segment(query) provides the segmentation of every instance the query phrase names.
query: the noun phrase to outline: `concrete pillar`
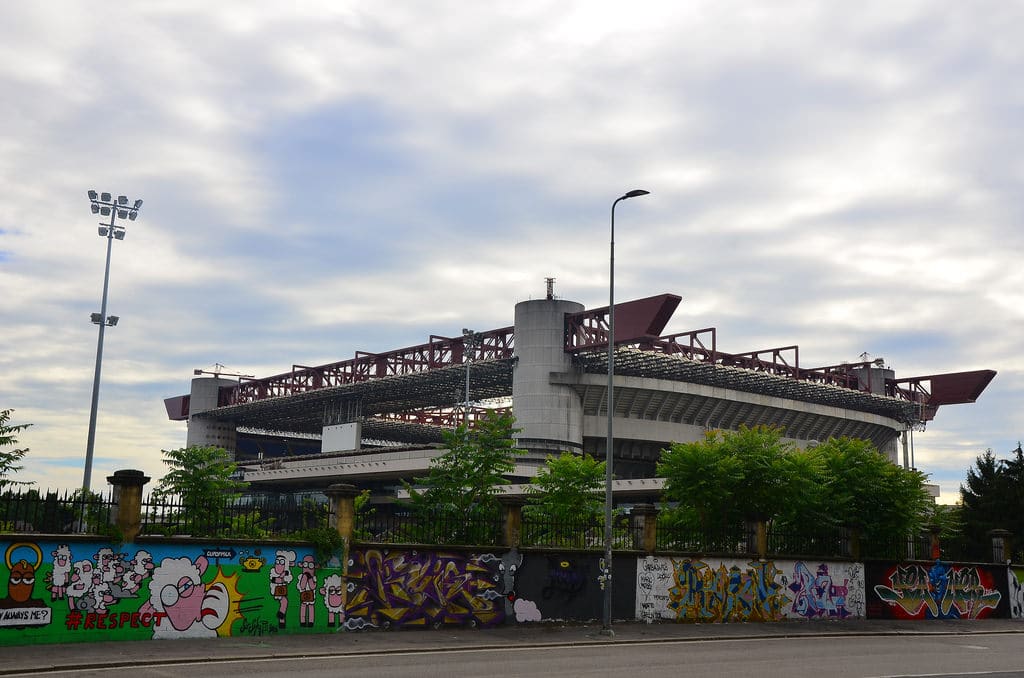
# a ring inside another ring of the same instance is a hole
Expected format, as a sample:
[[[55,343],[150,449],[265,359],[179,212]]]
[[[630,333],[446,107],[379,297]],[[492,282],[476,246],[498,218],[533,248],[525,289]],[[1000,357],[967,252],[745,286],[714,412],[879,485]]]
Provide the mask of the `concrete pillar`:
[[[107,476],[107,482],[113,486],[113,497],[117,505],[116,525],[122,534],[125,543],[132,543],[141,529],[141,509],[142,487],[152,479],[139,470],[118,470],[111,476]]]
[[[354,529],[355,510],[354,501],[360,492],[355,485],[344,483],[330,485],[324,492],[329,498],[331,509],[331,524],[335,527],[345,543],[346,557],[348,548]]]
[[[516,427],[522,429],[517,436],[517,446],[532,453],[535,458],[543,460],[546,455],[566,451],[581,453],[583,442],[583,413],[581,400],[569,386],[551,385],[550,374],[573,372],[570,356],[565,353],[565,314],[584,311],[584,306],[576,302],[554,299],[540,299],[521,302],[515,306],[515,355],[517,359],[513,373],[513,409],[516,419]]]
[[[926,527],[929,537],[929,557],[933,560],[937,560],[941,558],[941,544],[940,537],[941,527],[937,525],[927,525]]]
[[[630,512],[630,526],[634,542],[634,549],[640,550],[647,554],[653,554],[657,547],[657,516],[659,511],[653,504],[641,503],[633,506]]]
[[[502,544],[513,549],[519,547],[521,543],[522,521],[522,508],[526,502],[525,498],[509,496],[500,496],[499,500],[502,506],[503,526]]]
[[[221,387],[235,385],[233,381],[216,377],[194,378],[191,383],[188,427],[186,447],[209,446],[224,448],[234,457],[237,447],[237,432],[234,422],[224,422],[194,418],[197,414],[214,409],[218,406],[219,391]]]
[[[992,562],[999,564],[1006,564],[1012,557],[1012,533],[1004,529],[994,529],[987,532],[992,541]]]

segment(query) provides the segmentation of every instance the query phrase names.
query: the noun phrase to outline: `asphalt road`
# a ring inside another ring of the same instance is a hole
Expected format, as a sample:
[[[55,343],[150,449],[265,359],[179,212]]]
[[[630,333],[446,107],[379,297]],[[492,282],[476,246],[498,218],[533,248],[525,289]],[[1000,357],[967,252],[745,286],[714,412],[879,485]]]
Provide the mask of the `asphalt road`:
[[[138,658],[133,666],[96,669],[83,668],[7,675],[172,677],[248,677],[317,678],[329,676],[373,676],[377,678],[400,678],[436,676],[499,676],[509,678],[524,676],[614,676],[618,678],[653,678],[664,676],[695,678],[731,676],[766,678],[827,676],[858,678],[956,676],[1024,677],[1024,633],[976,633],[964,634],[743,637],[716,639],[668,639],[643,642],[593,641],[586,644],[551,644],[504,647],[469,647],[458,649],[419,647],[367,653],[234,659],[227,658],[154,665],[152,661],[161,661],[158,653]]]

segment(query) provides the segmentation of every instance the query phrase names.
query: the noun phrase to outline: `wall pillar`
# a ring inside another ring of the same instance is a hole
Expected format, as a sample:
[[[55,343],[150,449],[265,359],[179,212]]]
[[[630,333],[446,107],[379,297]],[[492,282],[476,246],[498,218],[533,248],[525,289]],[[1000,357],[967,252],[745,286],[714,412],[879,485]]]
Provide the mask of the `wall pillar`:
[[[330,522],[331,526],[335,527],[345,544],[346,553],[344,555],[347,559],[347,551],[354,529],[355,512],[354,499],[361,493],[354,485],[345,483],[331,484],[325,491],[330,501],[331,515]]]
[[[641,503],[633,506],[630,512],[630,528],[633,539],[633,548],[642,551],[647,555],[653,554],[657,547],[657,516],[659,511],[653,504]]]
[[[999,564],[1006,564],[1012,557],[1012,533],[1004,529],[994,529],[987,532],[992,541],[992,562]]]
[[[932,524],[925,526],[929,536],[929,559],[936,560],[940,559],[942,554],[940,537],[941,527],[937,525]]]
[[[517,548],[521,543],[522,521],[522,509],[526,502],[524,498],[512,496],[500,496],[499,500],[502,506],[503,529],[502,544],[512,549]]]
[[[114,486],[113,497],[117,505],[116,525],[123,536],[124,542],[129,543],[133,542],[141,529],[141,510],[142,488],[152,479],[139,470],[118,470],[111,476],[107,476],[107,482]]]

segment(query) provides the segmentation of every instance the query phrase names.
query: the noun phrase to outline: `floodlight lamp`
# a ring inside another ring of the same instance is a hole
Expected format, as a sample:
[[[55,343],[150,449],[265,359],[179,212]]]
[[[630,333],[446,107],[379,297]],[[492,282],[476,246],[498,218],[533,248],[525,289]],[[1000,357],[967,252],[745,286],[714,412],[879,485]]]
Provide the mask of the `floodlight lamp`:
[[[120,205],[127,205],[128,201],[128,200],[127,196],[123,195],[119,195],[117,199],[117,203]]]
[[[100,194],[100,198],[102,202],[110,202],[111,200],[111,194],[108,192],[104,192]]]
[[[117,240],[123,240],[125,236],[125,231],[123,230],[116,230],[116,228],[113,232],[114,238]]]
[[[201,369],[194,369],[194,375],[199,376],[203,374],[203,370]]]
[[[97,200],[98,196],[98,195],[97,191],[93,190],[89,190],[88,195],[89,199],[93,201]]]
[[[91,322],[94,324],[100,324],[101,320],[101,314],[99,313],[91,313]]]
[[[134,209],[136,210],[140,209],[143,203],[143,199],[137,199],[134,204]]]
[[[92,214],[98,214],[100,210],[99,204],[98,206],[95,202],[91,204],[91,210]]]
[[[117,209],[117,214],[118,218],[122,219],[126,219],[128,216],[128,210],[121,209]]]
[[[119,320],[119,316],[114,315],[110,315],[107,319],[107,325],[111,327],[116,326]]]
[[[134,210],[129,212],[128,217],[129,221],[134,221],[136,220],[138,215],[137,211],[134,211]]]
[[[101,226],[98,229],[98,234],[103,237],[107,236],[109,230],[105,227]]]
[[[108,206],[102,206],[100,212],[102,216],[109,216],[111,213],[111,208]]]

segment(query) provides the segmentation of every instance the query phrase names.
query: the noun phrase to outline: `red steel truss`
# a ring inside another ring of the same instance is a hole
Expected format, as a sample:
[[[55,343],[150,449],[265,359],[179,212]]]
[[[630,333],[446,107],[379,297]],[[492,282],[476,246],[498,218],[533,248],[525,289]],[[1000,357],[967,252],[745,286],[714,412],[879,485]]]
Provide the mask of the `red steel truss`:
[[[468,346],[466,337],[430,336],[428,343],[382,353],[357,352],[352,359],[314,367],[293,365],[292,371],[261,379],[240,379],[239,383],[222,389],[219,396],[220,408],[387,378],[423,374],[476,362],[513,360],[513,326],[473,334],[476,346]],[[799,381],[836,386],[857,391],[868,391],[870,387],[859,378],[859,370],[881,366],[881,361],[852,363],[808,369],[799,367],[799,347],[795,345],[738,353],[719,351],[715,327],[660,336],[682,298],[676,295],[663,294],[616,305],[615,347],[674,356],[692,362],[763,373]],[[990,370],[884,380],[884,393],[874,393],[919,405],[919,421],[930,421],[939,405],[974,402],[996,374]],[[600,369],[599,356],[608,349],[608,306],[566,315],[565,350],[589,365],[586,369]],[[375,414],[389,419],[449,427],[462,420],[461,408],[441,407]],[[190,405],[188,395],[165,399],[169,419],[187,419]]]

